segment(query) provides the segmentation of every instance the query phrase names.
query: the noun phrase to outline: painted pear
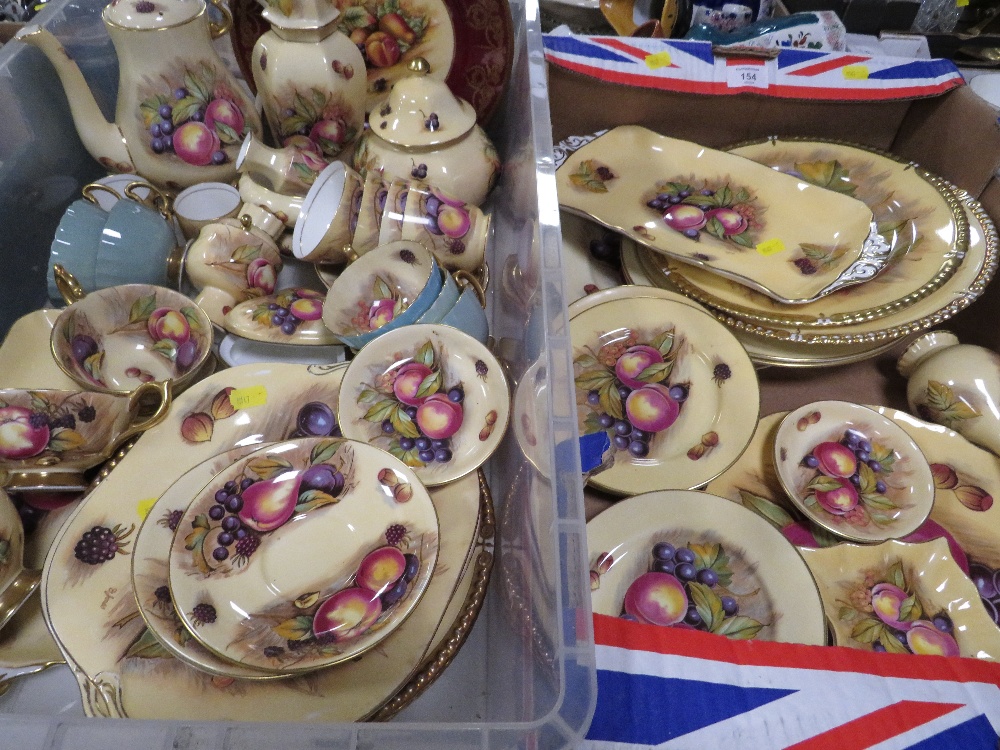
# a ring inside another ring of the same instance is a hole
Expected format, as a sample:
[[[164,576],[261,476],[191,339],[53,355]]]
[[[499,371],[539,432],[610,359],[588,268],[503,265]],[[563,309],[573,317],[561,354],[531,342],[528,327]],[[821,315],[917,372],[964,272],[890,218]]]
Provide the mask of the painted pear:
[[[258,482],[250,486],[243,493],[243,506],[239,513],[240,520],[249,528],[259,532],[270,532],[280,527],[292,517],[297,501],[303,472],[291,471],[267,480]]]

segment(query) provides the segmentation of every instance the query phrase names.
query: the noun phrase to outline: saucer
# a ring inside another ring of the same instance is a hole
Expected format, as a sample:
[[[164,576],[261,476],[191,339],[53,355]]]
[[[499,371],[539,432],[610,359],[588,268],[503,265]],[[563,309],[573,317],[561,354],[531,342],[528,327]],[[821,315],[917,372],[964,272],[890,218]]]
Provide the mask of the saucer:
[[[415,607],[429,581],[438,553],[438,520],[430,496],[410,468],[368,444],[343,439],[307,438],[261,448],[218,474],[195,498],[179,521],[169,557],[169,586],[176,611],[188,630],[216,655],[239,664],[276,672],[299,673],[337,664],[366,652],[395,630]]]
[[[878,233],[870,209],[856,199],[814,186],[746,159],[691,143],[666,137],[637,126],[620,126],[590,141],[570,156],[555,173],[560,205],[604,225],[677,260],[704,268],[757,290],[785,304],[803,304],[850,285],[873,278],[887,263],[890,249]],[[803,259],[815,256],[815,263],[807,271]]]
[[[324,293],[305,288],[290,288],[281,290],[274,294],[256,298],[239,303],[226,313],[223,325],[228,332],[251,341],[275,344],[292,344],[300,346],[328,346],[337,344],[339,340],[322,322]]]
[[[843,544],[828,548],[800,550],[818,585],[837,645],[866,650],[968,657],[1000,661],[1000,631],[983,608],[976,588],[955,562],[944,538],[913,545],[892,540],[878,545]]]
[[[753,435],[759,411],[759,387],[752,363],[738,342],[706,312],[673,300],[639,296],[644,292],[636,288],[635,296],[612,300],[578,313],[571,321],[578,421],[582,436],[607,430],[614,450],[614,465],[590,478],[592,486],[617,494],[634,494],[661,489],[688,489],[699,487],[721,473],[738,458]]]
[[[345,373],[339,404],[341,429],[345,437],[372,443],[412,467],[423,483],[429,487],[451,482],[478,468],[493,454],[505,434],[510,414],[510,392],[500,364],[486,347],[466,334],[447,326],[429,324],[408,326],[386,334],[357,354]]]
[[[818,645],[826,644],[826,626],[817,586],[794,546],[767,522],[750,511],[719,497],[696,491],[660,491],[628,498],[605,510],[586,525],[591,567],[591,598],[594,614],[621,615],[651,624],[695,628],[741,640],[755,639]]]
[[[774,463],[779,480],[794,504],[813,522],[840,537],[861,542],[874,542],[906,536],[914,531],[927,519],[934,501],[934,482],[926,460],[918,447],[902,428],[871,409],[843,401],[821,401],[805,405],[787,415],[777,430],[774,448]]]

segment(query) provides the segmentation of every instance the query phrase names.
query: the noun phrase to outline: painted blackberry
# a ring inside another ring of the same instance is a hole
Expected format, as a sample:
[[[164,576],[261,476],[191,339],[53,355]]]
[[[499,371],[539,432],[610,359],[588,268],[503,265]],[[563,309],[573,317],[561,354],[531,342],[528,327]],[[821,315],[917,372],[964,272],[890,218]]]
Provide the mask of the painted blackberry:
[[[611,169],[605,166],[601,166],[595,170],[595,174],[599,179],[603,181],[607,181],[615,178],[615,174],[613,173]]]
[[[713,380],[719,385],[730,378],[732,374],[731,368],[724,363],[718,363],[713,370]]]
[[[406,536],[407,531],[406,527],[401,524],[392,524],[386,529],[385,536],[387,543],[392,546],[398,546],[402,543]]]
[[[88,405],[81,408],[77,413],[77,418],[84,423],[88,423],[92,421],[96,418],[96,410],[92,405]]]
[[[406,249],[400,251],[399,256],[402,261],[408,264],[412,264],[416,261],[416,257],[412,250]]]
[[[31,427],[38,429],[49,425],[49,418],[45,413],[37,412],[33,412],[29,418],[29,423]]]
[[[452,239],[448,244],[449,252],[453,255],[460,255],[464,253],[466,249],[466,245],[462,240],[458,239]]]
[[[170,604],[172,600],[171,594],[168,585],[161,585],[154,591],[154,595],[158,603]]]
[[[76,419],[74,415],[70,413],[66,413],[49,421],[49,423],[52,428],[64,427],[70,429],[74,429],[76,426]]]
[[[799,258],[792,262],[800,271],[803,275],[811,275],[817,272],[816,266],[807,258]]]
[[[146,13],[150,13],[155,11],[155,7],[154,3],[149,0],[141,0],[135,3],[135,8],[136,12],[145,14]]]
[[[217,616],[216,608],[213,605],[205,603],[198,603],[193,609],[191,616],[194,624],[197,626],[215,623]]]
[[[488,374],[488,368],[485,362],[481,360],[477,360],[475,364],[475,371],[479,377],[485,379]]]
[[[300,640],[288,640],[286,644],[288,651],[293,652],[300,650],[305,647],[306,647],[308,643],[308,639],[304,639]]]
[[[281,656],[285,652],[284,648],[277,646],[268,646],[263,649],[263,656],[270,658],[276,658]]]
[[[128,554],[124,547],[129,543],[122,540],[135,530],[134,524],[126,530],[120,523],[112,529],[102,526],[96,526],[84,533],[74,548],[74,556],[80,561],[90,565],[95,565],[112,560],[117,553]]]
[[[170,510],[165,513],[163,517],[158,520],[158,524],[167,528],[172,531],[176,531],[176,530],[183,515],[183,510]]]
[[[380,115],[384,117],[389,115],[391,112],[391,107],[387,102],[380,110]]]
[[[244,565],[258,548],[261,541],[259,536],[253,533],[248,532],[245,536],[236,539],[235,546],[235,556],[234,560],[238,566]]]

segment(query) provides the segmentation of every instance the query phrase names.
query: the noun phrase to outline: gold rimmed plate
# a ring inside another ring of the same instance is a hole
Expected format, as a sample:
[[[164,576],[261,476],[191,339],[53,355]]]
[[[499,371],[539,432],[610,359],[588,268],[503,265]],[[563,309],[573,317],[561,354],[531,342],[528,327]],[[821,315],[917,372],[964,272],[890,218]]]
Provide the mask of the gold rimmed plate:
[[[889,248],[878,233],[870,210],[859,200],[818,187],[740,157],[660,135],[638,126],[621,126],[589,141],[569,156],[555,174],[561,207],[585,216],[677,260],[699,266],[753,288],[785,304],[802,304],[876,276],[888,260]],[[798,261],[808,249],[823,254],[822,268],[807,273]]]
[[[794,546],[775,529],[752,512],[716,496],[694,491],[662,491],[628,498],[602,512],[587,524],[593,612],[614,616],[620,615],[650,624],[696,628],[737,639],[755,639],[818,645],[825,644],[826,628],[817,586]]]
[[[648,297],[637,296],[608,301],[577,314],[570,323],[579,432],[584,435],[606,431],[611,442],[613,466],[589,478],[594,486],[620,495],[663,489],[688,489],[700,486],[726,469],[743,452],[753,433],[759,410],[759,387],[752,364],[740,344],[706,312],[673,300]]]
[[[872,211],[880,232],[892,248],[889,264],[872,280],[806,305],[789,308],[764,295],[695,267],[671,263],[672,278],[684,293],[708,305],[744,319],[784,326],[822,327],[846,325],[874,320],[908,307],[940,287],[956,272],[967,251],[969,220],[949,184],[918,167],[882,152],[855,145],[813,140],[772,138],[734,147],[730,152],[828,189],[862,200]],[[804,273],[821,273],[825,261],[822,253],[808,247],[796,262]]]

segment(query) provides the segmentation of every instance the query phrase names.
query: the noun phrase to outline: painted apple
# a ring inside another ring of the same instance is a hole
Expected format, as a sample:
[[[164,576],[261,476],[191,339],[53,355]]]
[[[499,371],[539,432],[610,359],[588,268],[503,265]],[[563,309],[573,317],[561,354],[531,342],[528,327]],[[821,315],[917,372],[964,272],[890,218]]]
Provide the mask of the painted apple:
[[[397,38],[383,31],[376,31],[367,37],[365,41],[365,50],[368,60],[374,67],[381,68],[390,67],[400,60],[401,53]]]
[[[451,401],[446,394],[436,393],[424,399],[418,408],[416,419],[417,424],[423,434],[433,440],[446,439],[454,435],[461,427],[464,416],[462,405]]]
[[[624,598],[624,611],[643,623],[668,626],[681,622],[686,614],[688,607],[688,599],[682,583],[674,575],[658,572],[648,572],[635,579],[629,587]]]
[[[203,166],[211,164],[214,153],[220,150],[221,142],[214,129],[207,126],[204,122],[188,121],[176,129],[173,138],[173,145],[175,153],[186,162],[194,165]]]
[[[383,15],[379,20],[379,30],[390,34],[398,40],[408,45],[412,45],[416,40],[416,34],[407,23],[403,16],[398,13],[394,12]]]
[[[741,214],[730,208],[716,208],[707,212],[707,219],[716,219],[722,225],[724,235],[727,236],[743,233],[748,227],[748,222]]]
[[[443,192],[435,188],[431,188],[432,195],[438,199],[442,203],[451,206],[461,208],[467,204],[460,199]]]
[[[210,128],[215,129],[216,123],[220,123],[232,129],[238,135],[243,134],[244,124],[244,117],[239,107],[229,99],[217,98],[207,105],[204,116],[204,123]]]
[[[427,366],[418,362],[410,362],[399,368],[393,382],[393,393],[398,400],[409,406],[419,406],[425,398],[416,396],[420,386],[426,378],[432,374],[432,370]]]
[[[834,442],[824,442],[816,446],[813,451],[813,455],[819,462],[818,467],[821,472],[832,477],[851,477],[857,470],[857,458],[854,452],[840,443]]]
[[[363,588],[347,588],[336,593],[320,605],[315,614],[313,621],[313,633],[316,638],[330,637],[333,641],[338,643],[347,641],[361,635],[371,627],[381,614],[381,603],[377,595]]]
[[[255,483],[242,492],[243,506],[238,515],[241,521],[249,528],[259,532],[268,532],[277,529],[292,517],[298,497],[303,472],[290,471],[270,479]]]
[[[248,265],[246,274],[248,283],[250,287],[262,290],[266,294],[271,294],[274,290],[277,276],[275,268],[270,262],[263,258],[255,258]]]
[[[329,145],[322,150],[326,151],[331,147],[335,150],[338,150],[340,145],[346,140],[348,131],[346,123],[341,117],[334,120],[320,120],[311,129],[309,135],[309,139],[317,143],[322,147],[329,143]]]
[[[357,585],[374,593],[379,596],[389,589],[402,577],[406,567],[406,560],[404,554],[396,547],[384,546],[369,553],[362,561],[357,571],[356,580]]]
[[[914,625],[914,621],[904,621],[900,619],[902,603],[908,599],[907,593],[895,585],[888,583],[879,583],[872,588],[871,601],[874,614],[887,625],[898,630],[907,631]]]
[[[455,239],[460,238],[467,234],[471,225],[469,214],[462,208],[446,205],[442,205],[439,209],[437,216],[437,224],[440,231],[446,236]]]
[[[834,515],[844,515],[856,507],[860,501],[857,491],[848,479],[839,478],[835,480],[841,485],[837,489],[825,491],[816,491],[815,496],[818,504],[825,510]]]
[[[663,357],[657,349],[644,345],[637,345],[629,348],[620,356],[615,365],[615,374],[622,383],[632,389],[642,388],[647,383],[637,379],[645,369],[652,365],[663,363]]]
[[[181,344],[190,338],[191,329],[186,317],[179,311],[168,308],[159,308],[152,313],[147,322],[147,328],[150,335],[155,341],[169,339]]]
[[[369,312],[369,326],[370,330],[376,330],[388,324],[394,319],[395,311],[395,302],[390,299],[382,299],[374,302],[371,306]]]
[[[39,420],[40,426],[32,426],[31,422],[32,412],[26,408],[15,406],[0,407],[0,457],[7,459],[19,460],[29,458],[40,454],[47,446],[50,436],[50,429],[46,421]]]
[[[296,299],[289,307],[290,314],[299,320],[308,321],[313,321],[322,318],[323,306],[321,301],[313,299]]]
[[[660,384],[647,384],[629,394],[626,400],[625,407],[629,422],[636,428],[649,432],[658,432],[671,426],[676,420],[679,414],[680,406],[676,400],[671,396],[668,388]]]
[[[960,655],[959,646],[952,636],[935,628],[932,624],[926,621],[919,621],[914,623],[906,635],[907,646],[916,654],[927,654],[956,657]]]
[[[678,231],[683,231],[691,229],[698,230],[704,227],[707,222],[707,217],[704,211],[696,206],[682,203],[670,207],[663,214],[663,219],[667,226]]]

